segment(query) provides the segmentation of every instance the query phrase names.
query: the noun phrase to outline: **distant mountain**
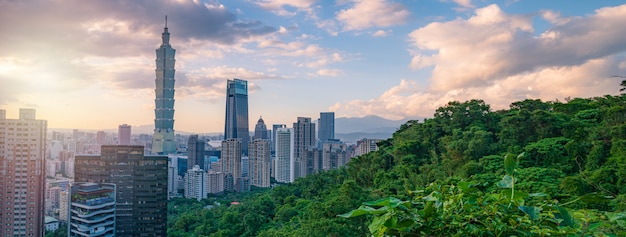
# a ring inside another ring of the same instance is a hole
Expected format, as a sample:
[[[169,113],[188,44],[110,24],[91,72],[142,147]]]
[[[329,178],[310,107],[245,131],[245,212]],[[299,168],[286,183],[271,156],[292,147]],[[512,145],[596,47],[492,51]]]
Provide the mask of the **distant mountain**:
[[[383,139],[390,138],[395,131],[403,124],[410,119],[394,120],[390,120],[374,115],[357,118],[348,118],[344,117],[335,119],[335,137],[347,143],[355,143],[359,140],[364,138]]]
[[[384,132],[382,133],[390,132],[392,133],[396,130],[409,119],[395,120],[390,120],[374,115],[370,115],[365,117],[355,118],[356,117],[348,118],[344,117],[335,119],[335,133],[377,133]]]

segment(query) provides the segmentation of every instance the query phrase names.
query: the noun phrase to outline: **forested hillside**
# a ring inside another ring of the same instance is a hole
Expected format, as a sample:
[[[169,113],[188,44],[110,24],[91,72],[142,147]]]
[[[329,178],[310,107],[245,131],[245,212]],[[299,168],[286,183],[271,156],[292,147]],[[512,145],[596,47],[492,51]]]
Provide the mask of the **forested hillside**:
[[[208,199],[203,202],[176,200],[169,203],[169,236],[360,236],[390,234],[411,236],[432,235],[482,235],[505,236],[576,235],[625,234],[626,188],[626,95],[571,99],[564,102],[554,101],[526,100],[512,103],[509,109],[494,111],[482,100],[451,102],[435,111],[434,117],[421,122],[410,121],[400,127],[391,138],[379,143],[380,150],[351,160],[344,168],[302,178],[291,184],[247,194]],[[336,216],[345,213],[356,217],[346,218]],[[240,205],[229,205],[235,199]]]

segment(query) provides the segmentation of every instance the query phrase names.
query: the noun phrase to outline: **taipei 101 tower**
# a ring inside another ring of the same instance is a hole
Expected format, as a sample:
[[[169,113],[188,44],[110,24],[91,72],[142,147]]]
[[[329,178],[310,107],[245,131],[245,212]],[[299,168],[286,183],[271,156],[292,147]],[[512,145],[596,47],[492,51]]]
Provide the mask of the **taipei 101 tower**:
[[[155,127],[152,145],[152,153],[166,155],[176,152],[176,147],[175,136],[173,127],[174,123],[174,87],[175,81],[174,77],[175,73],[175,51],[169,43],[170,36],[167,25],[167,17],[166,15],[164,32],[162,34],[162,44],[156,51],[156,87],[155,92],[156,96],[155,103]]]

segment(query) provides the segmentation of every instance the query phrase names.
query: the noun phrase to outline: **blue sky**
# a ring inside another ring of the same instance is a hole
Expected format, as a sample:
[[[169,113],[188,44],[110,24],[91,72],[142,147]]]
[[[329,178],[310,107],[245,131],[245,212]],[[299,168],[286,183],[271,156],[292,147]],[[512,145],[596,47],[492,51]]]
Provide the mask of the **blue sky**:
[[[238,78],[248,80],[250,85],[249,109],[251,128],[261,115],[268,124],[295,122],[298,116],[317,118],[322,111],[334,111],[337,117],[358,117],[375,114],[390,119],[410,119],[431,117],[435,109],[452,100],[483,99],[495,109],[507,108],[511,102],[524,99],[563,100],[568,97],[587,97],[618,93],[621,79],[610,76],[626,74],[626,27],[626,1],[498,1],[444,0],[399,1],[389,0],[339,0],[335,1],[293,0],[192,1],[188,0],[156,1],[42,1],[0,1],[0,105],[10,117],[17,117],[18,107],[36,108],[40,119],[47,119],[50,128],[109,129],[124,123],[136,126],[152,124],[154,104],[154,50],[159,46],[166,13],[173,47],[177,50],[176,79],[175,129],[187,132],[218,132],[223,130],[225,102],[224,97],[226,79]]]

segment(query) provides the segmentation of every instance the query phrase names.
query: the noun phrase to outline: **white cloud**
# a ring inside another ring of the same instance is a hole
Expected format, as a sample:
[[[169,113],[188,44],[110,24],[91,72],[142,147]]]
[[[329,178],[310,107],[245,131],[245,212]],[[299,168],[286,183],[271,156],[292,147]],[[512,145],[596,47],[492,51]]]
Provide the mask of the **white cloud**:
[[[507,108],[512,102],[527,99],[541,99],[545,101],[562,100],[567,97],[587,97],[618,93],[619,79],[610,76],[626,74],[626,60],[624,55],[626,44],[622,39],[626,32],[626,28],[621,27],[626,20],[626,5],[599,9],[592,15],[567,19],[560,18],[557,14],[544,12],[542,16],[554,25],[544,32],[536,32],[532,25],[532,17],[506,14],[495,5],[475,10],[475,15],[467,19],[458,18],[447,22],[434,22],[414,31],[409,35],[413,44],[410,67],[416,69],[432,67],[431,77],[426,83],[420,84],[411,80],[404,80],[378,97],[367,100],[355,100],[337,103],[330,108],[344,116],[361,116],[371,114],[378,114],[390,119],[398,119],[408,117],[431,117],[435,109],[444,105],[449,101],[465,101],[471,99],[483,99],[495,109]]]
[[[263,8],[269,10],[278,15],[285,16],[292,16],[296,14],[296,12],[292,12],[286,9],[285,10],[285,6],[293,7],[301,11],[307,11],[311,6],[317,2],[317,0],[262,0],[258,1],[253,2]]]
[[[317,75],[324,76],[329,76],[334,77],[343,74],[343,72],[341,70],[337,69],[327,69],[323,68],[325,69],[320,69],[317,71]]]
[[[343,28],[344,31],[361,30],[373,27],[386,27],[405,23],[410,13],[403,4],[385,0],[355,0],[352,8],[342,10],[337,13],[336,19],[343,23],[344,27]]]
[[[385,37],[393,31],[389,30],[386,30],[388,31],[382,30],[378,30],[373,33],[372,32],[372,36],[377,37]]]

